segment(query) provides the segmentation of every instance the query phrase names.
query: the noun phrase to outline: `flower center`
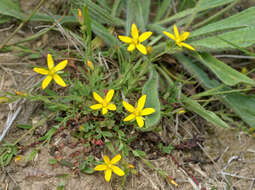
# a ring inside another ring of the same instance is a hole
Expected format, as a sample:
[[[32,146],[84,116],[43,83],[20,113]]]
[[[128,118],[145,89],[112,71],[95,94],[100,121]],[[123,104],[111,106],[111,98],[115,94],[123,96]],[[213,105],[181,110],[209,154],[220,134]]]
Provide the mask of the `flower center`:
[[[107,166],[109,170],[110,169],[111,171],[112,167],[112,164],[108,164]]]
[[[139,39],[137,38],[133,38],[133,41],[135,45],[139,44]]]
[[[102,102],[102,106],[104,107],[107,107],[107,103],[108,104],[105,100]]]
[[[54,68],[52,69],[50,69],[48,75],[52,76],[56,73]]]
[[[141,111],[137,109],[136,108],[135,113],[134,111],[135,116],[140,116],[142,114],[140,113]]]

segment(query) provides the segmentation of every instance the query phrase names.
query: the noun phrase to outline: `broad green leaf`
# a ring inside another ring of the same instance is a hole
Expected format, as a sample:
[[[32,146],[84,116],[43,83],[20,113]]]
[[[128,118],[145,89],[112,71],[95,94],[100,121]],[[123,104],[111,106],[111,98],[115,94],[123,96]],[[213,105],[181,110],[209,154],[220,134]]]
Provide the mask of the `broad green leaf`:
[[[159,78],[159,76],[157,72],[153,66],[151,66],[150,71],[150,77],[148,81],[145,84],[143,88],[142,93],[147,95],[145,107],[155,108],[155,112],[153,114],[146,116],[145,123],[145,127],[144,127],[140,129],[145,131],[147,130],[151,130],[153,126],[154,126],[159,122],[160,118],[160,104],[158,92]]]
[[[217,36],[214,36],[206,38],[196,41],[192,41],[190,44],[198,50],[203,51],[220,51],[230,49],[237,49],[234,47],[230,44],[222,40],[221,39],[221,38],[234,44],[238,44],[239,47],[243,48],[248,47],[254,44],[255,44],[255,27],[245,27],[247,28],[243,28],[229,32],[226,32]],[[188,40],[187,43],[189,43]]]
[[[247,95],[240,93],[235,93],[231,94],[217,95],[217,96],[221,101],[238,115],[243,121],[247,123],[250,127],[255,128],[255,108],[254,110],[255,102],[255,96],[253,95]],[[221,85],[218,81],[210,79],[206,72],[202,70],[202,67],[198,65],[186,57],[182,55],[177,55],[177,58],[192,75],[198,80],[199,80],[202,85],[205,89],[210,89],[214,88],[221,87]],[[227,90],[231,90],[231,88],[227,87],[225,88],[219,88],[219,92]]]
[[[23,21],[25,20],[25,16],[20,10],[20,8],[18,4],[11,0],[1,0],[0,3],[0,14],[9,16],[14,17]]]
[[[193,37],[210,33],[214,32],[227,30],[232,29],[230,30],[237,29],[243,27],[255,26],[255,7],[253,7],[248,9],[247,9],[239,13],[229,17],[220,21],[209,24],[197,30],[191,32],[190,37]]]
[[[225,5],[234,1],[236,0],[207,0],[203,0],[203,1],[200,7],[199,12],[203,11],[217,7]],[[178,13],[173,16],[154,24],[164,24],[169,23],[173,21],[187,16],[192,14],[194,10],[194,8],[190,8],[192,9],[187,9]]]
[[[255,96],[253,95],[247,95],[240,93],[232,93],[234,94],[230,94],[222,96],[223,101],[238,115],[247,123],[250,127],[255,128],[255,109],[254,111],[255,103]]]
[[[222,128],[227,128],[228,126],[224,121],[217,116],[214,112],[210,111],[209,111],[204,108],[198,103],[194,100],[191,99],[184,96],[183,95],[181,99],[184,104],[185,108],[191,111],[196,113],[205,119],[209,122],[217,126],[224,127]]]
[[[196,57],[216,75],[224,84],[231,86],[235,85],[239,83],[245,83],[253,85],[255,84],[254,80],[251,79],[245,75],[237,71],[223,62],[219,60],[207,53],[201,53],[196,56]]]

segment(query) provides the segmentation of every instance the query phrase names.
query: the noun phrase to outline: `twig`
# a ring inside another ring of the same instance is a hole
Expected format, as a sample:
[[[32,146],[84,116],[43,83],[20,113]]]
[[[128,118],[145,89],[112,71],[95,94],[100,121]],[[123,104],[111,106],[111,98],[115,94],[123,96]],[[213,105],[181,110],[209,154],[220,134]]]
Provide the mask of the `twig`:
[[[14,121],[19,114],[21,110],[22,107],[21,104],[13,114],[11,110],[8,114],[8,115],[6,123],[3,131],[0,137],[0,142],[2,141],[9,129],[12,125]],[[19,100],[17,103],[20,102]],[[24,101],[21,102],[24,103]]]
[[[16,29],[1,45],[0,48],[0,50],[6,46],[6,45],[19,30],[27,23],[36,12],[47,0],[41,0],[34,10],[31,12],[29,16],[27,16],[27,17]]]
[[[253,180],[254,182],[255,178],[252,178],[238,175],[229,173],[227,172],[222,171],[221,174],[223,175],[227,175],[233,177],[235,177],[240,179]]]

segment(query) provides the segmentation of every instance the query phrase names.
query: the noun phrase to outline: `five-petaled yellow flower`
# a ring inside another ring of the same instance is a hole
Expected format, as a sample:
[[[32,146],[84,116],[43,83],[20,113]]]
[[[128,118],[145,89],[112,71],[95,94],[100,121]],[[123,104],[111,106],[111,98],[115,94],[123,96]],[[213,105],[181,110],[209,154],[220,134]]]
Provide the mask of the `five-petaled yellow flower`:
[[[57,65],[54,68],[54,62],[52,57],[51,54],[48,54],[47,57],[48,68],[49,70],[41,68],[34,68],[33,70],[38,73],[43,75],[47,75],[45,79],[43,80],[42,85],[42,89],[44,89],[48,86],[52,79],[54,79],[57,84],[63,87],[66,87],[66,83],[63,80],[57,73],[58,71],[63,70],[66,66],[68,62],[67,60],[62,61]]]
[[[114,90],[112,89],[110,90],[109,90],[104,99],[99,95],[95,92],[93,92],[93,96],[96,101],[100,103],[98,104],[96,104],[89,107],[94,110],[102,109],[102,114],[105,115],[108,111],[109,110],[115,111],[116,110],[116,106],[112,103],[111,104],[111,100],[114,94]]]
[[[184,32],[181,34],[180,35],[178,29],[176,25],[174,25],[174,33],[175,35],[172,34],[168,32],[164,31],[163,33],[170,38],[175,41],[178,46],[181,47],[183,46],[189,49],[194,51],[196,49],[194,48],[190,45],[186,43],[182,42],[185,41],[187,39],[190,34],[189,32]]]
[[[130,37],[118,35],[120,36],[118,36],[120,40],[130,45],[128,46],[127,50],[129,51],[133,51],[136,48],[142,53],[145,55],[147,54],[147,50],[145,46],[141,44],[141,43],[149,38],[152,34],[150,31],[142,33],[139,37],[139,32],[136,25],[134,24],[132,24],[131,33],[132,38]]]
[[[124,176],[125,174],[123,170],[122,170],[117,166],[114,165],[121,159],[121,155],[119,154],[117,155],[111,160],[110,160],[108,156],[104,155],[103,157],[104,161],[104,164],[98,165],[94,168],[94,170],[99,171],[104,171],[105,169],[105,179],[108,183],[110,181],[112,173],[112,171],[118,175],[120,176]]]
[[[131,105],[128,103],[124,101],[122,101],[123,106],[124,106],[127,111],[131,112],[131,114],[127,116],[124,120],[125,121],[129,121],[135,119],[136,119],[137,123],[140,128],[144,126],[144,118],[142,116],[150,115],[151,114],[155,112],[155,109],[153,108],[144,108],[144,107],[146,100],[146,95],[143,95],[138,101],[137,106],[136,108]]]

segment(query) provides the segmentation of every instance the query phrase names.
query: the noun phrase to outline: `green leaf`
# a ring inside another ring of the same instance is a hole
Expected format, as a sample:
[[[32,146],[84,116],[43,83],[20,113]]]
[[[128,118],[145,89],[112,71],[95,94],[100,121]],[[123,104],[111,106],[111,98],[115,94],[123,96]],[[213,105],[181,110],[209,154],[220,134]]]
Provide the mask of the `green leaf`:
[[[133,13],[136,13],[136,7],[135,0],[127,0],[126,3],[127,10],[126,17],[126,22],[125,27],[126,35],[129,35],[131,30],[131,26],[134,22],[135,24],[135,14]]]
[[[146,100],[145,107],[154,108],[155,110],[155,112],[153,114],[146,116],[145,123],[145,127],[144,127],[140,129],[144,131],[151,130],[153,126],[155,126],[160,120],[160,104],[158,92],[159,78],[159,76],[157,72],[153,66],[151,66],[150,71],[150,77],[148,81],[145,84],[143,88],[142,93],[147,95]]]
[[[113,134],[111,132],[107,131],[102,131],[102,135],[106,137],[113,137]]]
[[[168,9],[170,8],[172,3],[171,4],[172,0],[163,0],[162,4],[160,1],[159,4],[159,8],[157,12],[157,14],[154,21],[156,22],[160,20],[163,16],[167,10]]]
[[[231,107],[233,111],[243,119],[250,127],[255,128],[255,112],[254,108],[255,104],[255,96],[253,95],[247,95],[240,93],[232,93],[234,94],[230,94],[223,96],[222,95],[223,100],[227,105]]]
[[[80,171],[87,174],[91,174],[94,173],[94,169],[89,167],[85,168],[80,170]]]
[[[24,124],[19,124],[18,123],[17,128],[26,129],[31,129],[32,127],[32,125]]]
[[[217,7],[225,5],[234,1],[236,0],[233,0],[203,0],[203,1],[200,7],[199,12],[203,11]],[[195,9],[196,8],[191,8],[180,12],[171,17],[165,19],[155,24],[164,24],[169,23],[173,21],[187,16],[192,14]]]
[[[17,2],[15,3],[14,1],[10,0],[1,0],[0,3],[0,14],[9,16],[17,18],[23,21],[25,20],[25,16],[20,10],[19,4]]]
[[[137,1],[138,5],[138,8],[141,9],[141,15],[136,15],[139,17],[136,19],[142,19],[142,23],[143,21],[141,28],[142,31],[144,32],[145,27],[147,24],[148,23],[150,10],[151,0],[139,0]]]
[[[255,27],[245,27],[247,28],[243,28],[235,30],[230,32],[226,32],[222,34],[206,38],[200,39],[202,40],[193,41],[190,43],[188,39],[187,42],[196,48],[196,50],[207,51],[220,51],[230,49],[237,49],[237,48],[230,44],[222,40],[221,39],[221,38],[234,44],[238,44],[239,47],[248,47],[254,44],[255,44],[255,34],[254,36],[255,31]]]
[[[146,156],[146,153],[144,151],[138,150],[134,150],[132,151],[135,157],[142,157]]]
[[[49,164],[53,165],[57,163],[57,160],[55,159],[50,158],[48,161]]]
[[[251,7],[239,13],[229,17],[220,21],[209,24],[201,28],[191,32],[190,37],[193,37],[210,33],[215,32],[227,30],[232,29],[230,30],[236,29],[240,29],[238,28],[245,27],[254,26],[255,24],[255,7]]]
[[[254,108],[255,104],[255,96],[253,95],[247,95],[240,93],[234,93],[230,94],[218,95],[217,96],[221,101],[238,115],[243,121],[247,123],[250,127],[255,128],[255,112]],[[210,79],[206,72],[203,71],[201,66],[200,66],[188,59],[184,56],[182,55],[178,55],[177,58],[192,75],[196,77],[196,79],[200,81],[200,82],[206,89],[210,89],[220,87],[221,85],[218,81]],[[231,88],[219,88],[219,93],[223,90],[231,90]]]
[[[202,53],[198,54],[197,58],[215,74],[224,84],[231,86],[241,83],[246,83],[252,85],[254,85],[255,84],[254,80],[251,79],[245,75],[235,70],[223,62],[219,60],[207,53]]]
[[[228,125],[213,112],[207,110],[194,100],[191,99],[184,96],[183,95],[181,99],[185,106],[185,108],[196,113],[205,119],[209,122],[217,126],[223,127],[224,128],[228,128]]]

